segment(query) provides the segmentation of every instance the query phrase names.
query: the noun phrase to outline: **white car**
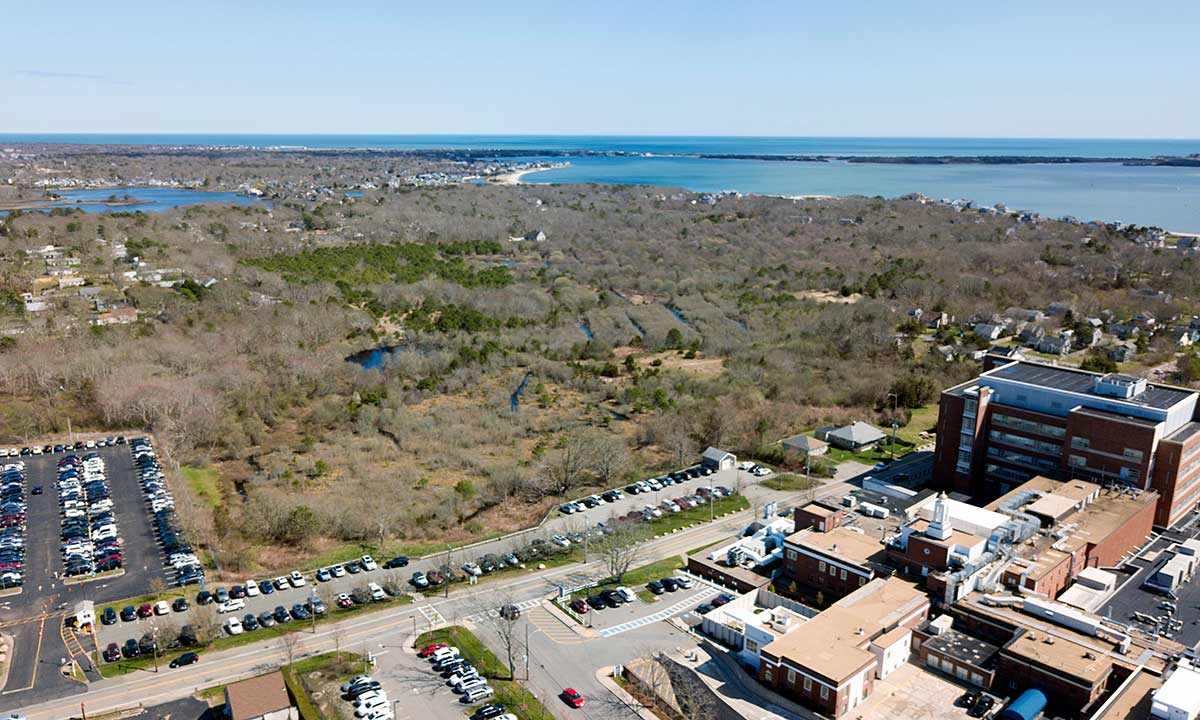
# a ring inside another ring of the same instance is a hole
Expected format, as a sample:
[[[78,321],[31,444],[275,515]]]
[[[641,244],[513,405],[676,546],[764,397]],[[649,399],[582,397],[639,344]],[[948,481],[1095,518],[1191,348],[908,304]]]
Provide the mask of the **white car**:
[[[681,588],[686,589],[690,589],[693,585],[693,581],[691,577],[681,575],[674,578]]]
[[[237,635],[242,633],[244,629],[240,620],[235,616],[228,618],[225,624],[225,630],[230,635]]]
[[[157,615],[168,615],[170,612],[170,606],[168,602],[164,600],[159,600],[154,607],[154,613]]]
[[[635,593],[627,587],[623,586],[618,586],[615,591],[627,602],[633,602],[636,598]]]
[[[386,692],[379,690],[374,690],[355,697],[352,701],[352,703],[356,708],[365,705],[375,704],[373,701],[379,700],[381,697],[386,703],[387,697]]]
[[[338,565],[333,565],[330,569],[331,574],[335,577],[344,577],[347,573],[344,566],[340,564],[336,564]]]
[[[370,555],[365,555],[360,558],[360,563],[364,571],[374,571],[378,569],[376,562]]]
[[[373,713],[378,714],[377,711],[388,708],[388,701],[384,698],[378,698],[366,704],[359,706],[355,711],[355,717],[360,718],[364,718]]]
[[[562,548],[569,548],[571,544],[570,540],[564,536],[560,534],[550,537],[552,543]]]
[[[245,608],[245,603],[244,599],[238,598],[232,598],[220,604],[217,609],[219,613],[227,613],[241,610]]]
[[[373,581],[368,584],[368,590],[373,601],[380,601],[386,599],[386,594],[382,587]]]
[[[482,571],[476,563],[472,562],[467,562],[462,565],[462,570],[472,576],[478,576],[482,574]]]
[[[246,597],[252,597],[259,596],[261,592],[257,582],[253,581],[248,581],[245,586]]]
[[[298,588],[305,585],[306,583],[305,579],[299,571],[292,571],[287,579],[294,588]]]
[[[643,507],[643,511],[647,512],[655,518],[659,518],[663,517],[663,513],[661,509],[658,508],[651,505],[647,505]]]

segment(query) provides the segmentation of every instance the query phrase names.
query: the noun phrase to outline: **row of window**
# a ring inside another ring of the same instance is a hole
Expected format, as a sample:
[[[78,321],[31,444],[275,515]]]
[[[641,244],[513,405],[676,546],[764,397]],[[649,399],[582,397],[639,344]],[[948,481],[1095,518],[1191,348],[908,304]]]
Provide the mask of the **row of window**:
[[[987,451],[988,456],[1014,464],[1019,465],[1046,472],[1055,472],[1059,466],[1055,461],[1034,457],[1026,454],[995,447],[989,447]]]
[[[1104,454],[1112,457],[1121,457],[1139,462],[1144,459],[1144,451],[1132,448],[1124,448],[1122,454],[1118,456],[1114,453],[1109,453],[1093,450],[1090,451],[1097,453]],[[1074,435],[1071,439],[1071,448],[1081,450],[1090,450],[1090,442],[1089,438]]]
[[[1061,439],[1065,437],[1065,428],[1007,415],[994,413],[991,419],[993,424],[1010,429]]]
[[[1061,455],[1061,446],[1054,443],[1037,440],[1000,431],[990,430],[988,439],[1006,444],[1045,454],[1057,456]]]
[[[794,687],[796,683],[796,673],[792,668],[786,668],[786,680],[788,685]],[[804,676],[802,686],[806,694],[812,694],[812,680],[809,676]],[[819,693],[822,700],[827,700],[829,696],[829,687],[821,684]],[[773,671],[770,667],[764,669],[764,681],[771,682]]]

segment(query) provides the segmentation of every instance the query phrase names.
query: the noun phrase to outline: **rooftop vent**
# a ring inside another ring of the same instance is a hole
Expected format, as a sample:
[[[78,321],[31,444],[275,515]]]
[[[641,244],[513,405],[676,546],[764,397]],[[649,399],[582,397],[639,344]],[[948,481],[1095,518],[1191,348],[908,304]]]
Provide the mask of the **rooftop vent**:
[[[1093,393],[1125,399],[1133,398],[1146,390],[1147,382],[1145,378],[1116,373],[1110,373],[1105,375],[1095,377],[1093,381]]]

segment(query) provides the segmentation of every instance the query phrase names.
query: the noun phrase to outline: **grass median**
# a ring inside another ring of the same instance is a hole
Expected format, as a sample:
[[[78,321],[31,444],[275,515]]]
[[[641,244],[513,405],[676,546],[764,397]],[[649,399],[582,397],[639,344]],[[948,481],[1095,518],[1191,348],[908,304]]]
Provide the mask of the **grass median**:
[[[503,704],[507,711],[516,715],[522,720],[530,720],[553,717],[534,695],[513,679],[508,669],[473,633],[461,626],[450,626],[425,633],[418,637],[415,644],[417,648],[434,643],[444,643],[458,648],[462,657],[475,666],[488,682],[495,692],[494,697],[484,702],[493,702]]]

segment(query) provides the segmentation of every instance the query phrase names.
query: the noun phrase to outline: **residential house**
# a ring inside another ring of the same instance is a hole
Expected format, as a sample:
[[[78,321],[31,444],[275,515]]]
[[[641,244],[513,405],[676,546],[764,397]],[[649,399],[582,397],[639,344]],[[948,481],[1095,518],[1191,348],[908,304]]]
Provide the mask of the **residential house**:
[[[1189,347],[1195,342],[1197,331],[1187,327],[1175,327],[1167,334],[1172,344],[1178,347]]]
[[[1148,312],[1140,312],[1133,316],[1133,323],[1138,326],[1144,329],[1151,329],[1155,327],[1157,323],[1157,320],[1154,315]]]
[[[1140,330],[1137,326],[1125,323],[1110,323],[1106,329],[1108,333],[1113,335],[1122,340],[1133,338],[1140,334]]]
[[[1103,337],[1103,332],[1098,328],[1092,327],[1090,332],[1086,332],[1078,336],[1077,340],[1080,347],[1093,347],[1099,343]]]
[[[1040,325],[1030,323],[1024,327],[1018,335],[1018,339],[1024,344],[1030,346],[1034,346],[1044,338],[1046,334],[1045,328]]]
[[[952,321],[950,315],[944,312],[925,313],[926,327],[930,329],[939,329],[947,325]]]
[[[1123,343],[1113,347],[1109,352],[1109,357],[1116,362],[1125,362],[1133,360],[1136,355],[1136,350],[1134,345],[1130,343]]]
[[[1068,334],[1064,333],[1054,337],[1046,337],[1041,340],[1035,345],[1035,349],[1039,352],[1052,355],[1065,355],[1069,353],[1071,349],[1072,337]]]
[[[1000,325],[996,325],[988,323],[978,323],[973,328],[973,333],[978,336],[990,341],[997,340],[1003,332],[1004,328]]]
[[[1073,309],[1070,303],[1060,302],[1051,302],[1047,308],[1047,315],[1052,316],[1062,316],[1069,312],[1073,312]]]
[[[793,453],[801,457],[809,457],[822,455],[827,452],[828,446],[826,442],[811,436],[805,435],[799,435],[794,437],[788,438],[782,441],[782,445],[786,451]]]
[[[1046,317],[1045,313],[1039,310],[1028,309],[1016,307],[1010,307],[1005,310],[1005,315],[1018,320],[1022,320],[1035,323],[1039,323],[1044,321]]]
[[[835,447],[847,450],[856,451],[869,449],[877,445],[886,438],[885,433],[865,422],[856,421],[851,424],[840,428],[824,428],[816,433],[818,439],[824,440]]]

